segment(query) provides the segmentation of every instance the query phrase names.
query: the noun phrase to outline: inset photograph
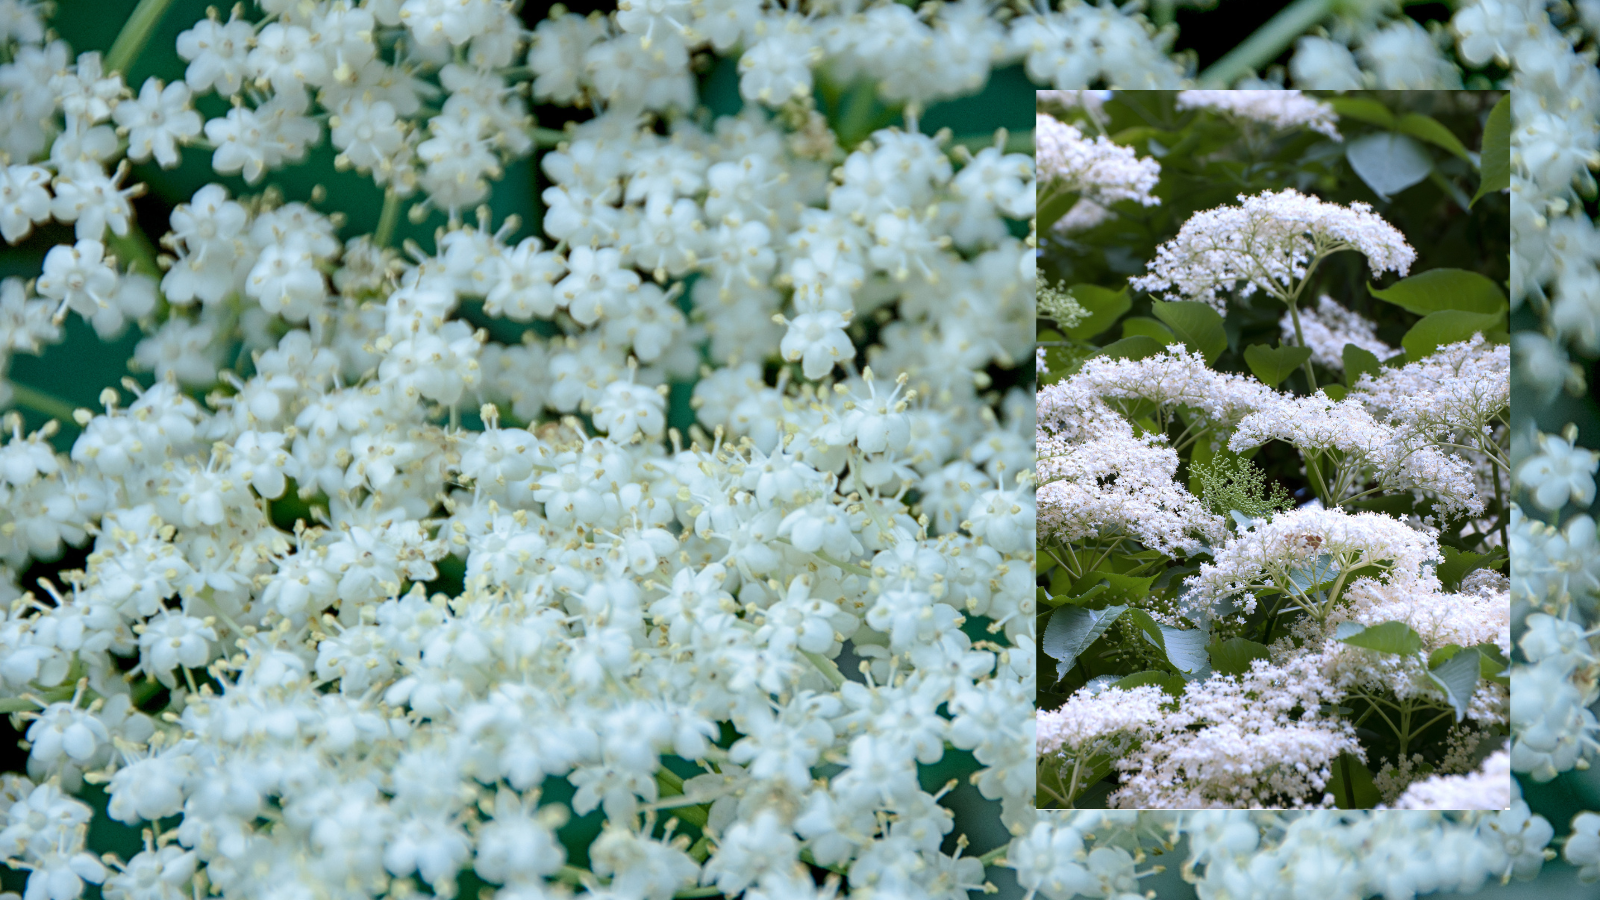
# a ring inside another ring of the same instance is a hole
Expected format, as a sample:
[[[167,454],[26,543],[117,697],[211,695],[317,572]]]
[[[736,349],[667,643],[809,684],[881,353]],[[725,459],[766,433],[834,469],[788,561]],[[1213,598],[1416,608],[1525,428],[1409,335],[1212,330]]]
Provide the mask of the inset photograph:
[[[1050,808],[1189,809],[1503,809],[1511,807],[1508,536],[1512,521],[1508,310],[1510,101],[1507,92],[1042,91],[1037,94],[1038,807]]]

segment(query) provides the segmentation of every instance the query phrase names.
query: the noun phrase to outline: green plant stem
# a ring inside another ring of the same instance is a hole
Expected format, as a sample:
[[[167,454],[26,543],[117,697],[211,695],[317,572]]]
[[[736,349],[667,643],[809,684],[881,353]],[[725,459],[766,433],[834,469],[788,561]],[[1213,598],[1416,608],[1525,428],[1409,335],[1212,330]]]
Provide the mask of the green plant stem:
[[[373,238],[374,245],[381,247],[388,247],[392,241],[399,217],[400,197],[391,186],[385,191],[384,200],[379,219]]]
[[[73,417],[76,407],[68,401],[45,392],[11,380],[12,405],[19,405],[62,421],[66,424],[76,424]]]
[[[1495,465],[1492,469],[1493,483],[1498,513],[1498,528],[1502,541],[1502,545],[1509,553],[1508,519],[1506,503],[1503,494],[1499,468]]]
[[[1328,16],[1336,6],[1339,0],[1295,0],[1199,76],[1200,87],[1226,90],[1236,80],[1252,70],[1257,70],[1277,57],[1299,37]]]
[[[1297,303],[1291,300],[1288,304],[1295,332],[1297,346],[1303,347],[1307,346],[1305,342],[1297,309]],[[1310,393],[1314,395],[1318,390],[1311,360],[1309,356],[1304,363],[1303,368],[1307,378]]]
[[[843,685],[847,679],[838,667],[835,661],[816,653],[808,651],[801,651],[803,656],[808,660],[837,688]]]
[[[141,0],[121,30],[103,60],[103,68],[107,71],[125,72],[148,41],[154,29],[173,0]]]
[[[554,148],[567,139],[566,133],[561,130],[540,127],[532,129],[536,146],[544,148]]]
[[[842,147],[850,151],[869,135],[877,108],[876,86],[869,78],[862,78],[850,90],[844,101],[837,133]]]
[[[978,857],[979,860],[986,866],[994,865],[1004,858],[1004,854],[1009,845],[1003,844]]]

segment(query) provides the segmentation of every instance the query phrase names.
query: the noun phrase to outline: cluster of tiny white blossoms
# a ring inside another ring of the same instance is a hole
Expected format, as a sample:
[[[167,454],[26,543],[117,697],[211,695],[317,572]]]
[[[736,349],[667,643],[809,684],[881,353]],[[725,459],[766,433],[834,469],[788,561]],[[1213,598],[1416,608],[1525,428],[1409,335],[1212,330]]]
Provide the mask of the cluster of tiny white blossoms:
[[[1007,855],[1028,895],[1060,900],[1082,896],[1131,900],[1139,894],[1137,865],[1159,862],[1185,839],[1189,858],[1180,865],[1200,898],[1275,896],[1409,897],[1438,892],[1474,893],[1492,879],[1534,877],[1543,864],[1553,829],[1519,798],[1506,810],[1493,812],[1357,811],[1278,811],[1210,810],[1185,812],[1084,809],[1037,823],[1028,834],[1013,841]],[[1600,860],[1600,815],[1585,822],[1584,841],[1573,840],[1578,862],[1593,871]]]
[[[466,868],[509,898],[591,895],[661,900],[683,891],[775,898],[833,897],[840,881],[874,895],[963,898],[1004,848],[978,859],[918,770],[959,749],[977,760],[971,781],[1015,834],[1033,825],[1034,509],[1026,395],[994,386],[994,372],[1017,369],[1031,340],[1032,248],[1014,233],[1034,214],[1033,162],[998,146],[951,154],[943,137],[885,128],[846,148],[806,99],[816,70],[907,110],[982,88],[992,67],[1017,56],[1021,30],[976,1],[919,14],[896,2],[806,16],[780,5],[649,0],[607,16],[553,15],[528,33],[505,2],[263,2],[261,19],[213,14],[180,34],[184,82],[127,90],[120,74],[48,37],[35,4],[0,1],[0,109],[4,114],[0,233],[13,242],[47,221],[76,223],[76,243],[50,249],[38,280],[3,285],[5,352],[40,350],[70,311],[109,335],[135,321],[147,333],[135,357],[157,378],[78,412],[70,455],[10,418],[0,456],[0,703],[27,736],[28,769],[0,785],[0,862],[28,871],[28,899],[70,900],[94,882],[112,897],[406,896],[420,883],[447,897]],[[342,216],[276,194],[237,196],[211,183],[176,208],[158,260],[131,221],[122,157],[173,164],[182,145],[204,146],[216,171],[260,184],[325,140],[387,194],[377,233],[340,239]],[[545,146],[543,234],[513,243],[478,205],[508,162]],[[85,844],[90,808],[69,794],[105,782],[111,819],[146,826],[146,849],[129,859],[99,856]],[[737,55],[743,114],[696,117],[695,66],[710,54]],[[391,250],[394,220],[405,207],[449,213],[433,249]],[[557,830],[596,809],[606,818],[584,870],[570,864]],[[25,594],[17,573],[87,543],[87,563]],[[598,111],[560,134],[537,132],[527,110],[532,100]],[[460,314],[466,302],[493,319],[542,324],[519,343],[498,344]],[[667,426],[669,383],[695,381],[689,434]],[[207,122],[187,104],[212,91],[232,104]],[[570,800],[540,794],[551,779],[571,786]]]
[[[1132,149],[1113,142],[1102,134],[1089,141],[1079,129],[1040,112],[1036,117],[1036,164],[1047,189],[1081,194],[1085,200],[1105,205],[1124,199],[1135,200],[1145,206],[1159,205],[1160,199],[1149,194],[1159,179],[1160,164],[1150,158],[1139,159]]]
[[[1343,353],[1345,345],[1353,344],[1370,353],[1380,360],[1385,360],[1395,355],[1397,351],[1376,337],[1375,324],[1324,294],[1318,297],[1316,307],[1309,306],[1299,311],[1301,330],[1305,346],[1312,350],[1312,361],[1335,371],[1342,371],[1344,367]],[[1296,341],[1293,317],[1286,311],[1280,321],[1282,343],[1289,344]]]
[[[1111,690],[1074,696],[1062,710],[1040,714],[1040,752],[1066,754],[1088,737],[1138,737],[1140,746],[1115,762],[1127,774],[1110,800],[1121,808],[1321,805],[1330,761],[1353,746],[1346,722],[1289,717],[1288,710],[1332,704],[1347,690],[1388,691],[1399,697],[1441,698],[1420,657],[1391,658],[1340,642],[1340,626],[1403,622],[1419,633],[1425,651],[1488,643],[1511,652],[1505,582],[1482,584],[1485,594],[1444,592],[1432,568],[1443,559],[1434,531],[1389,515],[1307,505],[1232,532],[1175,478],[1178,458],[1161,433],[1144,433],[1125,417],[1132,405],[1161,422],[1178,409],[1237,453],[1274,439],[1293,444],[1305,458],[1336,449],[1343,469],[1323,468],[1341,497],[1360,487],[1428,491],[1445,507],[1482,510],[1475,471],[1492,463],[1451,448],[1462,416],[1399,421],[1385,405],[1393,387],[1430,378],[1431,396],[1498,399],[1476,421],[1504,412],[1509,358],[1505,349],[1477,337],[1378,379],[1368,378],[1343,402],[1277,392],[1250,377],[1212,372],[1199,354],[1171,348],[1143,360],[1092,358],[1074,375],[1038,391],[1039,536],[1069,542],[1129,538],[1166,554],[1212,553],[1188,581],[1179,611],[1150,613],[1172,626],[1245,616],[1256,609],[1258,589],[1287,585],[1309,566],[1359,573],[1298,625],[1294,638],[1275,641],[1271,660],[1241,678],[1217,676],[1190,684],[1163,717],[1125,716],[1115,709],[1130,700]],[[1506,688],[1485,680],[1470,699],[1463,739],[1475,744],[1508,720]],[[1239,718],[1241,708],[1260,714],[1247,723]]]
[[[1242,119],[1270,124],[1279,130],[1303,126],[1338,141],[1343,139],[1337,129],[1337,115],[1329,104],[1305,95],[1296,90],[1280,91],[1240,90],[1236,91],[1189,90],[1179,92],[1175,102],[1178,109],[1204,108]]]
[[[1240,299],[1251,297],[1258,289],[1288,302],[1316,259],[1333,252],[1352,248],[1364,254],[1374,275],[1390,270],[1405,276],[1416,255],[1401,233],[1373,212],[1370,205],[1357,201],[1345,207],[1288,189],[1253,196],[1239,195],[1241,206],[1225,206],[1199,213],[1187,219],[1176,237],[1157,248],[1157,257],[1148,263],[1150,274],[1129,280],[1133,288],[1162,293],[1168,299],[1202,300],[1222,312],[1226,301],[1218,292],[1233,292],[1237,286]]]

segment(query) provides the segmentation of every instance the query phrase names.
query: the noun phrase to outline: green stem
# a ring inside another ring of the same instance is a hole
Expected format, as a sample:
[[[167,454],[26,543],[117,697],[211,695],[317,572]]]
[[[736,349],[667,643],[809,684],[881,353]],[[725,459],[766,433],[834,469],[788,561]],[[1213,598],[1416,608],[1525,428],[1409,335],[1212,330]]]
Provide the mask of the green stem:
[[[1299,37],[1328,16],[1337,4],[1339,0],[1297,0],[1262,25],[1258,30],[1200,75],[1199,81],[1201,88],[1226,89],[1249,71],[1257,70],[1277,57]]]
[[[108,248],[118,259],[128,262],[128,271],[139,271],[159,281],[163,274],[157,260],[157,250],[146,235],[139,229],[130,227],[128,234],[121,236],[111,234],[107,242]]]
[[[1506,548],[1508,552],[1510,547],[1508,535],[1507,514],[1507,506],[1503,495],[1499,468],[1496,466],[1491,469],[1498,513],[1498,528],[1502,541],[1502,546]]]
[[[1292,300],[1288,304],[1295,332],[1297,346],[1306,347],[1307,345],[1303,337],[1300,320],[1297,309],[1297,303]],[[1302,366],[1307,378],[1310,393],[1314,395],[1318,389],[1313,370],[1311,359],[1309,356]]]
[[[844,102],[839,126],[836,130],[842,147],[848,150],[852,149],[869,135],[877,108],[876,85],[870,78],[861,78],[850,91]]]
[[[379,247],[388,247],[392,241],[397,223],[399,218],[400,198],[396,191],[391,187],[385,191],[384,201],[377,226],[373,236],[373,244]]]
[[[1008,846],[1007,844],[1003,844],[978,857],[978,859],[986,866],[996,865],[1001,861]]]
[[[676,818],[703,830],[709,821],[709,805],[702,804],[677,808],[673,814]],[[655,777],[662,796],[678,796],[684,794],[682,778],[664,767],[657,770]]]
[[[147,42],[172,0],[141,0],[131,14],[104,58],[103,69],[108,72],[125,72]]]
[[[66,424],[76,424],[73,416],[77,407],[65,400],[48,393],[27,386],[17,382],[9,382],[12,391],[11,404],[25,407],[62,421]]]
[[[835,661],[817,653],[806,651],[801,651],[802,655],[806,658],[837,688],[843,685],[847,679],[838,667]]]
[[[537,147],[554,148],[567,139],[566,133],[561,130],[540,127],[533,129],[533,134]]]

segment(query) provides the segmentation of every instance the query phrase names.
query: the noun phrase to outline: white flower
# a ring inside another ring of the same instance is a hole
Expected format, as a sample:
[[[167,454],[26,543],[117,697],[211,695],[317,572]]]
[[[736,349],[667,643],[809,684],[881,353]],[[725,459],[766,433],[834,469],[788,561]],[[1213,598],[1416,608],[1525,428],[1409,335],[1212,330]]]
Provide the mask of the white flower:
[[[144,83],[137,98],[119,104],[112,115],[119,127],[127,129],[130,158],[139,161],[154,157],[162,167],[172,167],[178,164],[177,143],[197,137],[202,129],[200,115],[189,107],[190,89],[186,84],[177,82],[163,87],[158,79],[150,78]]]
[[[554,286],[558,304],[565,308],[580,325],[591,325],[604,316],[606,305],[620,305],[623,293],[638,290],[640,283],[638,275],[630,270],[621,268],[621,255],[618,250],[609,248],[596,250],[588,247],[577,247],[572,250],[567,261],[568,275]]]
[[[1373,212],[1370,205],[1355,201],[1348,208],[1324,202],[1291,189],[1248,197],[1239,195],[1242,206],[1225,206],[1196,213],[1183,224],[1177,237],[1159,246],[1156,259],[1147,264],[1151,274],[1129,280],[1132,287],[1153,292],[1162,291],[1167,299],[1202,300],[1222,311],[1224,304],[1217,291],[1233,291],[1241,281],[1240,297],[1248,297],[1259,289],[1281,299],[1288,296],[1313,259],[1339,250],[1354,249],[1364,254],[1374,274],[1392,270],[1404,276],[1417,255],[1401,234]]]
[[[46,169],[30,165],[9,165],[0,168],[0,234],[9,243],[15,244],[30,235],[34,224],[48,222],[51,216],[50,175]]]
[[[100,309],[109,305],[118,283],[117,272],[104,261],[104,245],[97,240],[80,240],[74,246],[60,245],[54,247],[46,254],[43,273],[37,285],[40,295],[60,302],[57,318],[69,308],[86,317],[92,317]]]
[[[1600,465],[1600,453],[1579,447],[1556,435],[1542,435],[1540,439],[1541,452],[1527,459],[1515,472],[1518,480],[1533,490],[1535,503],[1542,508],[1553,511],[1559,510],[1571,502],[1579,506],[1587,506],[1594,500],[1596,490],[1594,476]]]
[[[785,359],[791,362],[802,362],[802,371],[807,379],[819,379],[828,374],[836,364],[847,361],[854,356],[854,347],[844,330],[849,320],[836,311],[825,310],[820,312],[803,313],[790,322],[787,331],[780,344],[780,351]]]
[[[661,394],[652,388],[627,381],[617,381],[607,386],[594,408],[593,414],[596,427],[606,431],[611,439],[620,443],[630,442],[636,434],[648,438],[660,437],[665,427],[665,401]]]

